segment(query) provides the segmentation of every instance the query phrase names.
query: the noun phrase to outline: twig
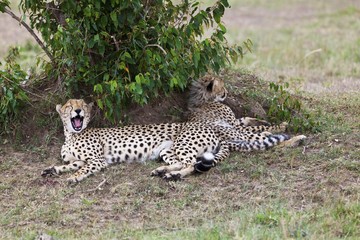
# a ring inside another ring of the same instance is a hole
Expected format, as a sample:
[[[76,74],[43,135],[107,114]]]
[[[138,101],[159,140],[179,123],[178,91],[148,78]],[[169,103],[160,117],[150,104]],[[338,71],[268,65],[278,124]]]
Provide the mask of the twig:
[[[299,62],[295,64],[300,64],[300,63],[305,61],[308,57],[316,53],[318,53],[322,52],[322,49],[320,48],[318,49],[314,49],[316,50],[311,51],[306,54],[305,55],[300,61],[297,61]]]
[[[1,76],[5,78],[5,80],[6,80],[16,85],[21,88],[21,89],[29,94],[42,99],[42,100],[46,101],[50,103],[53,103],[43,97],[37,94],[30,91],[23,87],[19,84],[10,79],[5,76]]]
[[[145,46],[145,48],[150,47],[158,47],[161,51],[162,49],[162,51],[166,56],[167,54],[167,52],[158,44],[149,44]]]
[[[111,37],[113,40],[116,47],[116,50],[119,51],[120,47],[119,49],[119,44],[115,37],[116,36],[111,36]]]
[[[28,24],[21,20],[21,19],[8,9],[4,9],[6,10],[4,12],[8,14],[13,18],[16,20],[27,29],[27,30],[34,38],[44,51],[50,59],[53,65],[55,65],[54,57],[53,56],[48,50],[43,43],[35,33],[29,26]]]
[[[50,3],[46,3],[46,8],[52,15],[54,20],[59,24],[64,27],[68,26],[67,25],[64,14],[62,12],[59,8],[55,6],[54,2],[48,2]]]
[[[303,149],[302,154],[304,155],[306,151],[306,146],[304,146]]]
[[[101,190],[101,188],[107,181],[107,179],[104,179],[96,188],[90,189],[84,192],[91,192],[99,190]]]

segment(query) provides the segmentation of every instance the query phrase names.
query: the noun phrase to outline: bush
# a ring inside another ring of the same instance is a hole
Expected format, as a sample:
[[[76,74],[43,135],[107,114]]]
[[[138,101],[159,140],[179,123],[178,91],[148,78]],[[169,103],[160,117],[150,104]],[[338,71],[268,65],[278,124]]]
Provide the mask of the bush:
[[[307,111],[302,105],[301,101],[292,95],[290,93],[287,89],[290,85],[287,83],[281,84],[277,84],[272,82],[269,86],[271,91],[273,95],[270,101],[270,105],[269,110],[267,114],[270,121],[279,123],[283,121],[289,122],[289,127],[291,131],[296,132],[306,132],[304,131],[316,132],[320,131],[321,122],[317,121],[315,116]]]
[[[121,109],[131,101],[144,105],[151,97],[155,97],[162,93],[168,93],[175,89],[183,89],[187,86],[189,79],[198,77],[208,71],[218,71],[232,60],[236,61],[238,57],[243,55],[243,47],[230,47],[224,36],[226,29],[221,20],[225,10],[229,5],[227,0],[218,0],[214,5],[203,10],[199,6],[199,2],[192,0],[184,0],[177,4],[170,0],[83,0],[79,1],[67,0],[57,1],[21,0],[21,7],[24,12],[28,12],[32,28],[36,28],[41,34],[44,41],[53,56],[47,72],[52,76],[60,75],[63,83],[71,95],[91,96],[104,111],[107,118],[114,121],[120,117]],[[204,28],[210,28],[209,37],[205,38]],[[248,50],[251,44],[249,40],[243,43]]]
[[[7,132],[11,129],[15,127],[17,121],[17,116],[20,112],[20,110],[24,104],[29,100],[25,92],[21,86],[21,82],[25,80],[27,74],[20,67],[15,61],[15,60],[19,53],[17,48],[11,48],[9,53],[5,60],[4,70],[0,70],[0,131],[0,135],[5,132]],[[2,64],[0,61],[0,67]]]

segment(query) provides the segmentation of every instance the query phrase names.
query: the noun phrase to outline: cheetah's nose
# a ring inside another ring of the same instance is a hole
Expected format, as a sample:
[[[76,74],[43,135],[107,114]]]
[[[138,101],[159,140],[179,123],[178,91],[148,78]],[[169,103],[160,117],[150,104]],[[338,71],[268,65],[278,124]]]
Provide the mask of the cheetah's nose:
[[[74,111],[78,114],[80,114],[81,110],[82,109],[77,109]]]

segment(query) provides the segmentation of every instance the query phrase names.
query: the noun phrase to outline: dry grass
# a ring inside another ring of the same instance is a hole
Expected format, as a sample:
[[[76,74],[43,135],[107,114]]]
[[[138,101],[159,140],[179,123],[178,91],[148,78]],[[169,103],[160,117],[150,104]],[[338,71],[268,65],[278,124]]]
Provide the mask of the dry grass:
[[[59,239],[173,239],[222,239],[246,238],[253,239],[296,238],[323,239],[349,237],[355,239],[360,233],[359,205],[360,189],[359,184],[360,162],[359,128],[360,116],[360,98],[351,95],[335,98],[325,96],[320,99],[307,99],[309,107],[322,108],[323,133],[311,134],[303,146],[290,149],[276,148],[265,152],[233,154],[228,160],[205,174],[192,176],[180,182],[168,182],[149,176],[150,171],[162,163],[155,162],[126,164],[114,166],[78,185],[69,186],[65,183],[66,175],[55,178],[40,178],[40,171],[49,166],[58,163],[58,155],[62,139],[52,138],[48,145],[39,146],[25,145],[12,148],[8,145],[3,145],[0,152],[1,194],[0,209],[3,213],[0,217],[0,235],[4,239],[33,239],[40,232],[44,232]]]
[[[228,11],[224,19],[229,32],[229,41],[235,43],[240,42],[247,38],[251,39],[254,44],[253,53],[247,55],[240,65],[248,67],[264,78],[273,81],[284,80],[292,83],[294,88],[311,92],[329,92],[360,91],[360,60],[358,52],[360,42],[355,30],[360,28],[360,24],[357,20],[360,16],[360,3],[351,0],[343,1],[319,1],[315,2],[307,1],[266,1],[261,0],[257,1],[228,1],[234,5],[237,11]]]

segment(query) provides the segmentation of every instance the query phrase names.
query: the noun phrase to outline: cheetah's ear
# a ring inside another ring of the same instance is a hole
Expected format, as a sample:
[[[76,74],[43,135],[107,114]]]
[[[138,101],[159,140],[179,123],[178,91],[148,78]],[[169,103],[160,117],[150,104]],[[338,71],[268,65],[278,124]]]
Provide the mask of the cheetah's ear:
[[[58,104],[56,106],[56,110],[60,115],[61,113],[61,111],[62,105]]]
[[[89,109],[90,110],[91,110],[94,104],[93,102],[89,103],[87,105]]]
[[[211,92],[213,89],[214,81],[211,81],[207,86],[207,88],[206,86],[207,91]]]

